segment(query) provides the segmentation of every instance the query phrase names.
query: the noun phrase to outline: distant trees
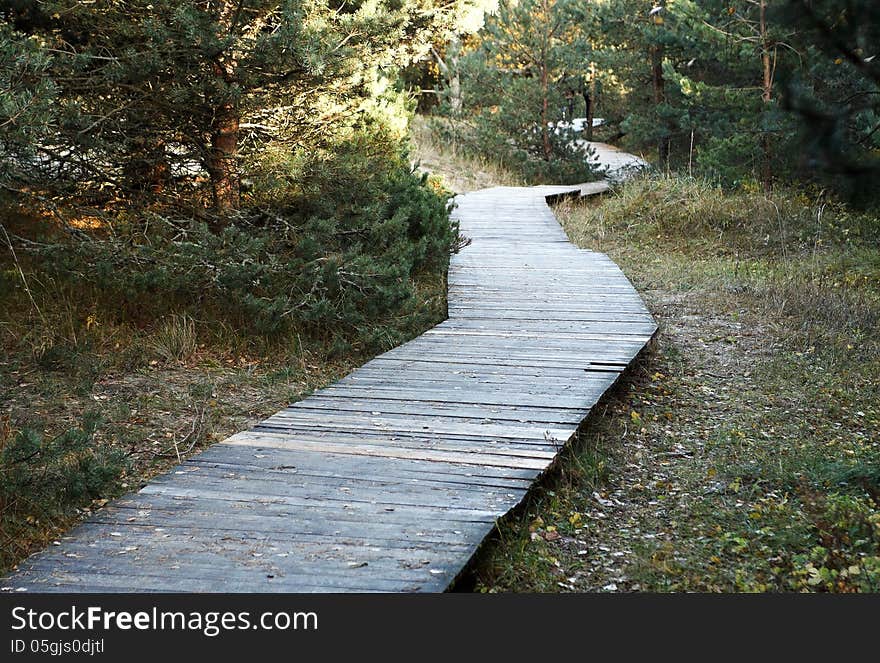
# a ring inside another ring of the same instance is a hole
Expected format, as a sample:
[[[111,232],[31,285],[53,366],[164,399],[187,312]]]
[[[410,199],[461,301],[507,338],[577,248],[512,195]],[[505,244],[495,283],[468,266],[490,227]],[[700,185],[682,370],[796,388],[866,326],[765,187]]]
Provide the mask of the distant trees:
[[[569,120],[575,92],[583,93],[583,33],[576,17],[580,11],[579,3],[572,0],[507,0],[500,3],[497,11],[487,17],[485,26],[461,58],[463,103],[467,111],[465,121],[472,126],[471,145],[504,161],[508,167],[535,181],[582,181],[590,178],[590,168],[584,160],[585,151],[572,144],[572,133],[564,121]]]
[[[657,4],[648,0],[612,0],[607,3],[596,3],[595,16],[591,31],[594,36],[596,56],[603,72],[615,76],[616,84],[622,87],[625,106],[619,110],[623,116],[622,131],[633,135],[637,142],[656,145],[657,165],[665,169],[669,164],[671,143],[687,131],[687,121],[682,119],[682,105],[677,91],[669,85],[668,65],[672,62],[687,62],[691,57],[698,38],[692,32],[687,10],[691,8],[691,3],[675,3]]]
[[[656,164],[663,168],[686,167],[732,183],[753,177],[769,188],[779,166],[778,150],[786,149],[781,138],[790,128],[778,115],[776,75],[784,57],[792,55],[778,30],[767,19],[767,0],[743,0],[737,3],[718,0],[671,0],[665,3],[648,0],[612,0],[598,6],[598,29],[603,41],[598,49],[603,68],[617,79],[620,89],[617,111],[621,130],[631,145],[656,144]]]
[[[880,183],[880,42],[880,4],[871,0],[780,0],[773,4],[770,18],[798,33],[803,66],[782,71],[783,107],[801,119],[804,135],[804,162],[806,167],[829,172],[833,178],[833,183],[864,203],[876,203],[876,192]]]
[[[654,151],[658,167],[685,168],[734,184],[752,179],[769,189],[775,180],[831,173],[838,185],[873,180],[880,141],[880,62],[876,49],[880,8],[869,0],[500,0],[357,0],[34,0],[0,0],[0,178],[9,187],[33,186],[94,201],[147,199],[162,195],[206,209],[219,224],[240,208],[242,188],[257,176],[275,180],[284,150],[314,152],[346,131],[402,107],[392,85],[398,70],[419,59],[433,70],[443,108],[480,145],[537,178],[584,177],[583,161],[559,124],[581,107],[590,120],[597,112],[609,122],[602,135],[622,137],[629,146]]]
[[[856,191],[865,188],[851,183],[874,177],[880,140],[880,54],[873,51],[880,42],[880,6],[870,0],[612,0],[581,2],[558,0],[505,0],[488,20],[485,30],[467,42],[460,58],[467,66],[464,121],[496,117],[495,130],[506,137],[500,143],[521,143],[525,125],[535,126],[537,144],[523,147],[546,162],[563,159],[546,128],[563,115],[572,115],[575,95],[584,96],[585,115],[599,114],[608,121],[600,135],[620,139],[634,149],[651,149],[660,168],[686,168],[732,185],[753,181],[768,189],[777,181],[794,178],[823,180]]]
[[[550,160],[553,154],[550,136],[552,129],[548,124],[559,116],[555,108],[562,105],[559,99],[559,92],[552,83],[558,79],[565,67],[567,42],[563,39],[563,32],[571,26],[565,0],[526,0],[516,3],[502,3],[497,14],[488,21],[482,39],[483,56],[500,74],[497,83],[502,92],[498,109],[504,122],[514,121],[523,131],[531,127],[520,120],[523,114],[528,121],[537,116],[539,122],[536,128],[537,150],[543,159]],[[551,103],[554,107],[551,115]]]

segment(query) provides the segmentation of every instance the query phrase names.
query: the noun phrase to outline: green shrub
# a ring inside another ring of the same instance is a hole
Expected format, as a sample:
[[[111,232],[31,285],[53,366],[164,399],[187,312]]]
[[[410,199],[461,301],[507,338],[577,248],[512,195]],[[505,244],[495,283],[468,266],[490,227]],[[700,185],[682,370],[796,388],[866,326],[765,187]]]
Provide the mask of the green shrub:
[[[549,132],[548,136],[551,152],[550,158],[545,158],[543,153],[542,136],[539,127],[517,112],[506,115],[502,113],[483,112],[478,116],[473,137],[468,145],[472,152],[487,159],[500,162],[524,181],[533,184],[567,184],[580,183],[597,179],[600,172],[590,167],[588,160],[591,153],[580,149],[575,142],[582,136],[571,131]]]
[[[601,174],[600,170],[592,167],[589,162],[591,151],[577,146],[576,142],[582,135],[570,131],[550,132],[551,157],[546,160],[542,153],[541,135],[537,125],[518,115],[507,116],[488,110],[476,114],[473,122],[453,121],[440,117],[433,118],[430,127],[438,142],[454,145],[458,151],[471,158],[475,158],[508,172],[521,182],[529,184],[567,184],[587,182],[597,179]]]
[[[112,495],[120,478],[127,468],[126,457],[122,452],[94,439],[99,422],[97,416],[86,416],[81,427],[70,429],[55,438],[46,438],[34,428],[25,428],[0,441],[0,522],[4,540],[0,557],[0,568],[6,567],[14,559],[18,557],[33,537],[42,535],[49,528],[62,522],[95,499]]]
[[[187,314],[199,320],[217,320],[244,334],[273,339],[292,332],[325,341],[341,336],[351,341],[413,306],[416,279],[427,274],[440,281],[457,238],[457,228],[450,222],[446,196],[429,187],[425,177],[415,173],[394,139],[364,131],[313,155],[294,153],[281,158],[256,176],[257,189],[235,223],[220,230],[190,219],[173,219],[157,213],[118,217],[112,221],[113,233],[48,245],[37,250],[40,271],[94,304],[100,318],[151,327],[161,317]],[[172,359],[184,350],[171,348]]]

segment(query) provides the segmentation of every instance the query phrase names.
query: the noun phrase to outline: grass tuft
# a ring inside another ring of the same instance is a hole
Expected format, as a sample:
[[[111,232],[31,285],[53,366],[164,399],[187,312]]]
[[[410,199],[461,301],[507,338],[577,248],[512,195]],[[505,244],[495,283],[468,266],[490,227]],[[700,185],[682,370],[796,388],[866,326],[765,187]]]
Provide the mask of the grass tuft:
[[[153,351],[163,360],[168,363],[185,362],[193,356],[198,346],[198,341],[195,322],[189,315],[185,314],[172,314],[165,317],[150,338],[149,344]]]

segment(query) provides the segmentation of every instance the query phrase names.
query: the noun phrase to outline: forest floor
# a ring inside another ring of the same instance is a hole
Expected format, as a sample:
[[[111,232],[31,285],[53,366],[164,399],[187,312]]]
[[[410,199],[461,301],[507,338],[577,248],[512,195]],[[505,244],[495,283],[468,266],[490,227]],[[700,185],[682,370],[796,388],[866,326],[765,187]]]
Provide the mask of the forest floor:
[[[601,198],[557,207],[557,217],[578,246],[608,253],[632,280],[661,326],[656,340],[586,421],[575,443],[520,509],[500,523],[498,536],[484,545],[462,587],[479,591],[600,592],[645,591],[880,591],[880,282],[880,253],[876,244],[877,220],[791,192],[778,192],[771,201],[758,192],[725,193],[701,183],[672,177],[636,180]],[[457,180],[467,164],[454,167]]]

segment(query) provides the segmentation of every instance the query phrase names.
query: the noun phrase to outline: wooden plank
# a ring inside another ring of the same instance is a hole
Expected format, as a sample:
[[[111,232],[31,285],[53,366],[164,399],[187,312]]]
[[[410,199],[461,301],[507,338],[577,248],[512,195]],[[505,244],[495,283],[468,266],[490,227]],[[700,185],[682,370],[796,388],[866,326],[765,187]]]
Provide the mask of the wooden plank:
[[[248,431],[229,438],[222,444],[250,446],[265,448],[280,448],[290,450],[316,450],[320,449],[339,454],[415,459],[429,461],[452,462],[482,466],[540,469],[546,468],[549,463],[541,458],[524,458],[481,453],[438,450],[421,450],[374,445],[352,445],[328,443],[315,443],[301,440],[289,435],[271,435],[267,433]]]
[[[71,547],[64,560],[44,559],[36,560],[29,567],[29,571],[61,569],[71,573],[101,573],[126,576],[163,575],[167,573],[185,573],[221,587],[225,578],[222,570],[233,562],[236,568],[249,567],[248,573],[263,573],[266,577],[291,579],[296,576],[300,582],[309,576],[317,576],[318,583],[331,579],[333,586],[350,586],[364,575],[383,580],[426,581],[441,573],[455,574],[471,552],[470,548],[453,551],[418,549],[393,549],[382,546],[343,546],[328,544],[315,548],[296,545],[273,545],[271,549],[254,547],[252,542],[241,542],[228,538],[219,547],[216,542],[192,541],[148,541],[143,548],[132,545],[120,549],[103,542],[90,546]],[[103,556],[94,555],[95,547],[103,552]],[[367,571],[360,570],[367,566],[372,567]]]
[[[485,454],[529,458],[553,458],[559,450],[560,443],[551,439],[529,440],[522,441],[517,439],[499,440],[488,438],[467,438],[458,435],[455,442],[434,437],[402,434],[378,434],[374,432],[362,433],[350,431],[333,431],[328,434],[305,432],[297,428],[280,425],[274,426],[260,424],[251,432],[272,434],[295,438],[300,441],[312,443],[322,452],[327,453],[331,445],[357,446],[366,444],[376,447],[387,447],[395,449],[422,450],[439,450],[475,454]]]
[[[408,369],[399,369],[393,372],[370,367],[338,381],[335,385],[386,385],[390,383],[401,385],[464,385],[468,386],[491,385],[508,386],[513,389],[519,386],[548,387],[555,385],[561,388],[589,385],[606,385],[607,379],[614,379],[608,375],[607,371],[590,373],[580,370],[563,375],[558,372],[550,375],[542,375],[540,371],[524,371],[502,373],[476,370],[454,370],[443,372]]]
[[[386,386],[370,385],[365,386],[349,385],[341,385],[323,390],[323,394],[342,396],[356,396],[369,393],[391,399],[470,404],[499,405],[509,404],[537,408],[543,407],[580,409],[586,413],[590,405],[606,390],[597,386],[588,385],[576,390],[572,389],[567,391],[562,388],[555,394],[549,391],[517,389],[512,388],[508,390],[490,385],[459,386],[447,389],[439,388],[434,389],[427,385],[390,385]],[[613,380],[604,385],[609,387]]]
[[[157,494],[187,496],[205,496],[236,501],[243,501],[278,498],[278,504],[309,505],[314,500],[325,501],[332,506],[364,503],[382,508],[385,512],[395,511],[399,508],[454,509],[457,513],[496,516],[496,503],[508,501],[509,496],[520,499],[524,493],[522,489],[466,491],[450,486],[441,487],[401,483],[388,485],[379,485],[349,480],[336,483],[303,481],[304,477],[294,477],[286,481],[270,479],[252,472],[248,473],[213,475],[207,472],[189,473],[186,477],[167,475],[150,483],[141,492],[145,495]]]
[[[549,366],[509,363],[493,363],[486,361],[453,362],[440,359],[434,360],[428,358],[401,360],[383,356],[372,360],[358,371],[358,375],[369,376],[376,374],[387,374],[391,371],[399,371],[415,376],[445,376],[459,374],[471,376],[519,376],[541,378],[563,378],[572,379],[584,377],[584,372],[621,372],[625,367],[620,364],[588,364],[584,366],[571,365],[565,366]]]
[[[509,370],[529,370],[534,369],[549,373],[560,371],[623,371],[627,365],[625,361],[592,359],[581,361],[564,361],[517,359],[509,357],[486,357],[478,358],[450,355],[445,357],[434,354],[426,356],[391,356],[387,353],[371,360],[369,366],[388,362],[409,365],[418,364],[429,370],[464,370],[471,368],[488,367],[502,371]]]
[[[185,470],[191,464],[195,466],[202,462],[222,462],[238,466],[255,466],[263,470],[273,470],[291,468],[295,471],[325,472],[334,476],[344,476],[397,477],[404,481],[459,480],[470,482],[482,480],[492,485],[511,482],[518,486],[521,481],[531,482],[537,474],[532,470],[511,468],[475,468],[465,464],[428,462],[408,459],[374,459],[367,457],[354,458],[327,452],[286,452],[280,449],[267,450],[245,447],[213,446],[187,461],[180,470]]]
[[[256,592],[391,592],[440,591],[452,578],[448,578],[404,581],[398,580],[387,581],[364,574],[364,578],[335,580],[332,576],[313,575],[269,578],[265,573],[245,573],[240,566],[235,566],[236,574],[216,574],[214,578],[192,576],[185,570],[172,573],[168,570],[152,575],[142,575],[81,572],[41,569],[46,575],[40,574],[41,581],[32,585],[17,585],[23,588],[41,592],[48,591],[52,588],[65,592],[89,592],[93,586],[101,586],[100,592],[125,592],[140,591],[160,593],[195,592],[218,592],[221,586],[225,592],[251,593]],[[11,588],[17,587],[13,582]],[[233,566],[228,563],[222,566]]]
[[[256,487],[267,495],[295,495],[307,499],[314,499],[325,496],[329,499],[345,502],[353,500],[375,503],[393,503],[434,504],[440,506],[451,504],[466,504],[479,505],[496,500],[498,496],[517,495],[527,489],[527,485],[506,483],[490,484],[466,484],[462,482],[414,480],[409,481],[393,476],[384,481],[376,478],[361,479],[354,477],[336,477],[317,474],[274,472],[238,466],[234,468],[200,464],[179,475],[163,475],[144,488],[141,494],[149,494],[148,486],[155,485],[172,484],[176,486],[199,485],[229,485],[231,495],[239,491],[255,492]]]
[[[420,401],[402,401],[391,399],[384,399],[367,394],[356,398],[317,394],[302,402],[291,407],[295,410],[322,413],[367,412],[371,414],[396,414],[438,416],[456,419],[489,419],[495,422],[546,423],[577,424],[583,419],[582,412],[560,408],[548,408],[538,409],[505,405],[466,405],[446,403],[432,403]]]
[[[407,474],[389,467],[388,472],[380,477],[371,475],[365,477],[352,470],[322,467],[318,469],[304,468],[295,465],[284,469],[268,468],[250,464],[241,464],[233,462],[213,462],[202,459],[197,462],[186,461],[173,474],[201,472],[211,476],[236,476],[248,473],[253,473],[262,479],[289,482],[296,476],[296,480],[313,480],[330,489],[336,486],[344,486],[350,481],[384,487],[410,484],[424,486],[427,491],[433,488],[453,488],[466,493],[472,491],[482,494],[491,495],[493,490],[506,491],[529,488],[533,477],[525,478],[510,478],[485,476],[482,472],[477,476],[472,472],[448,473],[438,472],[434,473],[422,472]],[[359,467],[363,463],[358,462],[355,467]]]
[[[507,391],[502,388],[493,389],[487,386],[475,386],[469,389],[462,386],[454,389],[432,389],[427,386],[408,386],[404,387],[386,386],[370,386],[360,387],[352,385],[329,388],[321,393],[340,396],[357,396],[369,392],[389,399],[412,400],[468,404],[501,405],[508,404],[536,408],[564,408],[579,409],[586,414],[591,403],[596,401],[605,390],[598,387],[586,387],[577,391],[565,391],[561,389],[555,394],[538,390],[530,391],[512,389]],[[609,380],[607,386],[614,382]]]
[[[455,420],[448,418],[438,418],[421,424],[408,422],[406,417],[396,420],[387,415],[380,417],[335,417],[331,420],[323,419],[289,417],[287,412],[281,412],[252,428],[253,432],[299,438],[316,441],[315,433],[327,433],[317,439],[318,448],[322,442],[331,442],[336,433],[363,433],[367,435],[379,434],[394,437],[402,437],[412,434],[428,435],[445,439],[467,439],[482,436],[488,439],[503,439],[511,441],[521,441],[525,444],[564,443],[577,429],[577,425],[543,424],[538,426],[507,421],[495,422],[491,420]],[[370,436],[363,440],[372,440]]]
[[[265,482],[247,489],[228,482],[229,489],[224,490],[222,482],[211,482],[206,479],[202,479],[191,486],[181,485],[179,481],[172,484],[151,483],[142,490],[143,495],[157,495],[179,500],[187,499],[234,503],[258,503],[267,502],[288,507],[295,513],[316,508],[323,512],[357,514],[365,518],[380,517],[389,522],[397,522],[402,516],[408,519],[415,517],[432,520],[443,518],[454,522],[495,522],[498,512],[489,504],[481,508],[458,502],[441,503],[437,498],[424,492],[414,491],[408,496],[397,496],[387,498],[382,501],[359,499],[355,496],[329,491],[319,498],[299,495],[283,491],[267,494],[257,492],[258,487],[267,487]],[[232,510],[240,508],[238,504],[230,504],[223,516],[231,524],[235,523],[236,513]],[[503,497],[497,496],[488,502],[506,502]]]
[[[76,545],[91,546],[104,544],[109,551],[112,547],[116,554],[125,554],[130,546],[149,548],[158,542],[181,537],[193,541],[202,541],[205,546],[210,547],[234,530],[241,538],[259,540],[264,531],[254,531],[226,529],[215,529],[208,527],[183,527],[178,524],[167,524],[163,527],[158,527],[154,524],[143,524],[130,522],[120,523],[108,523],[105,517],[103,522],[88,522],[77,528],[74,533],[60,539],[66,555]],[[467,542],[444,540],[443,534],[430,536],[425,532],[421,532],[422,536],[405,538],[399,535],[399,530],[374,528],[372,532],[343,532],[339,530],[281,532],[271,538],[272,546],[279,545],[283,542],[312,543],[325,546],[372,547],[390,550],[425,551],[460,552],[470,550],[471,544]],[[126,538],[116,536],[121,526],[127,529]]]
[[[293,505],[272,500],[254,501],[248,504],[241,501],[192,496],[173,496],[163,493],[150,493],[128,502],[131,506],[116,505],[102,510],[89,522],[105,525],[118,532],[139,525],[169,531],[172,527],[187,532],[197,530],[231,533],[243,538],[283,540],[303,534],[332,534],[341,538],[384,538],[405,541],[439,540],[448,543],[462,543],[450,535],[478,529],[492,523],[492,519],[459,514],[452,510],[435,514],[431,519],[417,519],[428,514],[426,510],[413,507],[387,511],[384,507],[371,510],[316,501],[306,505]]]

